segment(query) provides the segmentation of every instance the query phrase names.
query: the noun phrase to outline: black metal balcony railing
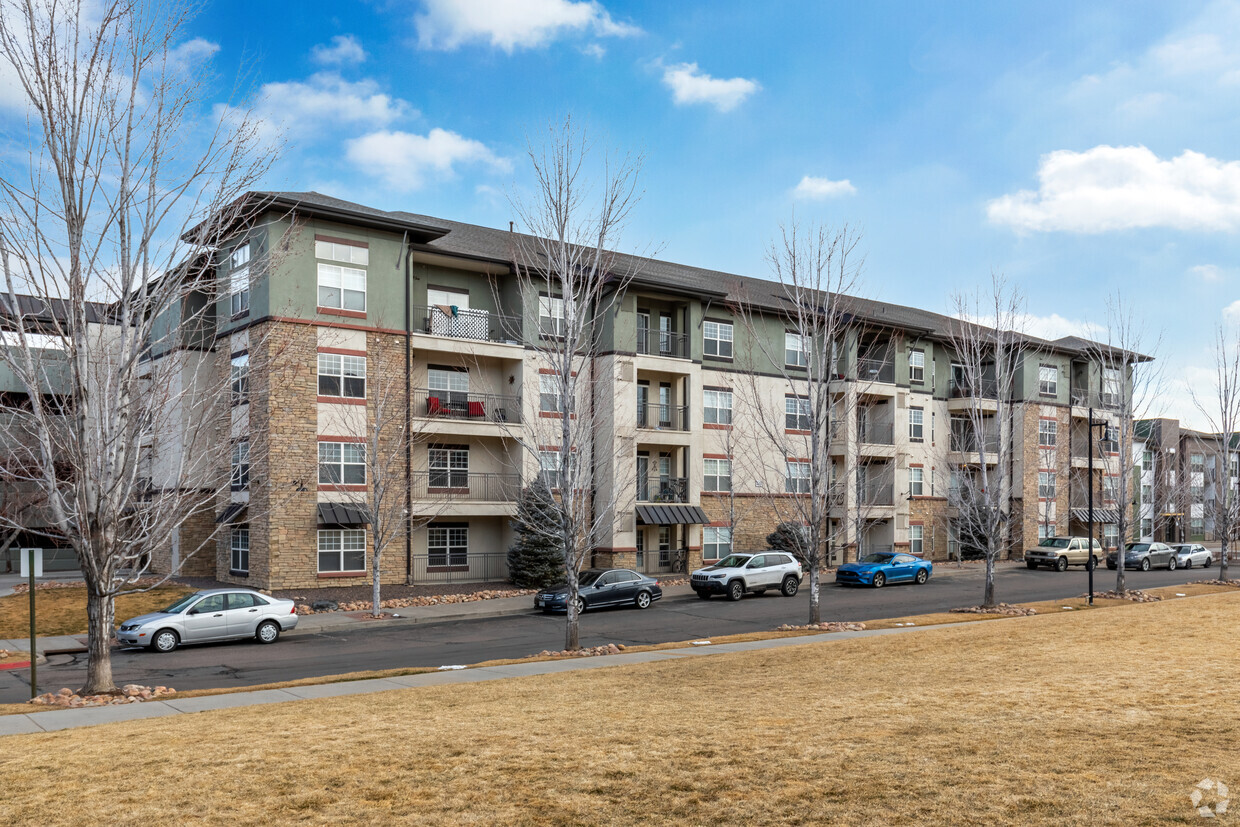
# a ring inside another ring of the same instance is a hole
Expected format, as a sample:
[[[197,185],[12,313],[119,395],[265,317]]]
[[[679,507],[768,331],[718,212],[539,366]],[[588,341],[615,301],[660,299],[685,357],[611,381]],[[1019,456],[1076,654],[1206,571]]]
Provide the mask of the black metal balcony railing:
[[[953,382],[950,387],[949,393],[952,398],[975,398],[998,399],[998,387],[997,380],[989,379],[984,379],[977,382]]]
[[[871,422],[863,421],[859,423],[858,432],[859,441],[866,444],[885,445],[894,445],[894,425],[890,422]]]
[[[894,487],[891,481],[867,482],[859,486],[858,496],[859,504],[865,506],[892,506],[894,502]]]
[[[639,403],[637,407],[637,427],[643,429],[672,430],[685,431],[689,430],[688,411],[688,406],[679,406],[654,403],[645,405]]]
[[[417,329],[426,334],[455,338],[497,342],[507,342],[518,343],[521,339],[521,321],[519,317],[504,315],[483,310],[435,306],[417,306],[413,308],[415,320],[420,320],[420,325]]]
[[[418,499],[488,502],[514,502],[518,497],[522,487],[521,475],[513,473],[472,473],[464,471],[431,469],[433,470],[415,472],[411,475],[412,497]]]
[[[411,578],[414,583],[441,583],[503,581],[508,577],[507,552],[493,552],[477,553],[461,548],[423,554],[413,554],[411,562]]]
[[[1078,387],[1073,387],[1070,394],[1071,398],[1071,404],[1075,406],[1088,407],[1091,403],[1089,390]]]
[[[999,439],[997,434],[988,434],[980,438],[976,434],[968,432],[952,432],[950,439],[950,450],[954,452],[979,453],[984,449],[987,454],[996,454],[999,449]]]
[[[637,333],[636,350],[637,354],[666,356],[677,358],[688,358],[687,338],[686,334],[676,332],[647,329],[639,329]]]
[[[894,362],[890,360],[862,358],[858,360],[857,379],[861,382],[870,381],[889,384],[894,383]]]
[[[637,501],[645,502],[684,503],[688,501],[688,480],[684,478],[660,478],[644,479],[639,476],[637,483]]]
[[[840,506],[844,505],[846,492],[844,485],[837,482],[832,484],[828,487],[827,494],[828,501],[831,506]]]
[[[415,415],[428,417],[491,422],[521,422],[520,398],[516,396],[471,393],[423,388],[414,390]]]

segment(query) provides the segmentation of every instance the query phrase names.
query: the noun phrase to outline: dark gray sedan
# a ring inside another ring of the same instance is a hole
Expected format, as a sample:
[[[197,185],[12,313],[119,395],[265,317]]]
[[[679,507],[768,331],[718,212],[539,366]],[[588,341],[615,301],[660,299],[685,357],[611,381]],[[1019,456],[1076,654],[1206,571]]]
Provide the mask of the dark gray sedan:
[[[165,609],[130,619],[121,624],[116,633],[117,640],[123,646],[142,646],[161,652],[171,652],[180,645],[234,639],[253,639],[265,644],[275,643],[282,632],[294,629],[298,620],[293,601],[276,598],[250,590],[233,588],[200,591],[180,599]]]
[[[1177,567],[1177,558],[1173,548],[1161,542],[1131,542],[1126,545],[1124,552],[1124,566],[1126,570],[1138,569],[1146,571],[1156,567],[1164,567],[1174,571]],[[1114,570],[1118,568],[1118,553],[1113,551],[1107,556],[1107,568]]]
[[[620,605],[633,605],[640,609],[648,608],[654,601],[661,599],[663,591],[656,580],[631,570],[623,569],[588,569],[579,574],[577,604],[579,614],[589,609]],[[568,583],[558,583],[540,590],[535,596],[534,606],[546,612],[567,612]]]

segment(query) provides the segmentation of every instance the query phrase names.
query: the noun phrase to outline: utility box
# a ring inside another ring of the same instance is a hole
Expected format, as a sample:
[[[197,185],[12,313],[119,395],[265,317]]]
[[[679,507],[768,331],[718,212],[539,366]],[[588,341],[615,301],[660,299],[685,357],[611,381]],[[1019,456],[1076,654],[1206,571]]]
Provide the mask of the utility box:
[[[29,571],[31,552],[34,551],[34,577],[43,577],[43,549],[39,548],[35,549],[30,549],[24,548],[20,550],[20,577],[29,579],[30,575]]]

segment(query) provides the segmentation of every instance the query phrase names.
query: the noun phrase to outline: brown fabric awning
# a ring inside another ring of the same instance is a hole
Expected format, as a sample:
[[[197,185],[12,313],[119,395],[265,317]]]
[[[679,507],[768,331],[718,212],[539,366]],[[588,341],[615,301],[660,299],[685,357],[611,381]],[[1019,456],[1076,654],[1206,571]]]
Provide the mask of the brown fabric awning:
[[[638,505],[636,509],[638,521],[646,525],[674,525],[703,524],[708,523],[709,519],[702,508],[698,506],[669,504],[657,505]]]
[[[366,510],[352,505],[339,503],[318,503],[318,523],[322,525],[333,525],[348,526],[367,525],[370,521],[369,516]]]
[[[1100,524],[1117,524],[1119,520],[1117,511],[1111,509],[1093,508],[1094,522]],[[1081,523],[1089,523],[1089,508],[1073,508],[1070,512],[1071,519]]]

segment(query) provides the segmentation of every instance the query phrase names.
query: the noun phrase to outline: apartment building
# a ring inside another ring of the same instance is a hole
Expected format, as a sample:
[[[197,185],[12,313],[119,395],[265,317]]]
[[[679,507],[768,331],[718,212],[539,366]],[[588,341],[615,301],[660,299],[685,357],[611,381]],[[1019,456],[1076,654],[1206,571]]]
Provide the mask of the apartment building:
[[[374,424],[378,387],[396,388],[415,439],[403,471],[417,528],[387,555],[383,578],[391,582],[503,579],[517,492],[556,463],[530,448],[555,406],[532,344],[562,325],[562,301],[527,290],[513,274],[513,232],[403,212],[386,212],[313,193],[253,193],[258,213],[220,252],[200,299],[217,307],[201,367],[231,377],[235,394],[230,423],[233,490],[215,518],[223,530],[216,555],[179,559],[175,548],[194,546],[194,536],[174,538],[156,564],[263,588],[304,588],[368,580],[369,518],[356,496],[366,489],[365,438]],[[736,549],[758,548],[809,487],[807,454],[795,446],[807,429],[799,334],[788,327],[778,286],[766,280],[643,259],[598,335],[594,405],[608,412],[595,436],[599,501],[616,502],[593,562],[655,572],[700,565]],[[998,440],[999,428],[980,436],[962,426],[962,413],[977,406],[995,418],[1002,407],[993,381],[967,382],[951,351],[948,317],[909,307],[859,299],[838,348],[838,415],[833,440],[832,556],[838,560],[887,547],[941,560],[970,542],[956,533],[947,494],[957,477],[983,461],[979,439]],[[1043,536],[1085,530],[1084,490],[1093,485],[1103,522],[1118,506],[1103,463],[1087,480],[1088,409],[1111,423],[1102,449],[1118,452],[1120,377],[1091,358],[1092,343],[1070,338],[1031,342],[1014,367],[1010,468],[995,470],[1009,478],[1014,554]]]
[[[1225,488],[1230,488],[1229,501],[1234,509],[1240,501],[1240,441],[1233,437],[1231,445],[1225,447],[1223,435],[1184,428],[1176,419],[1159,418],[1136,421],[1135,430],[1140,469],[1140,490],[1132,505],[1139,515],[1141,539],[1169,542],[1213,542],[1221,539],[1219,516]],[[1232,539],[1240,538],[1239,532]]]

